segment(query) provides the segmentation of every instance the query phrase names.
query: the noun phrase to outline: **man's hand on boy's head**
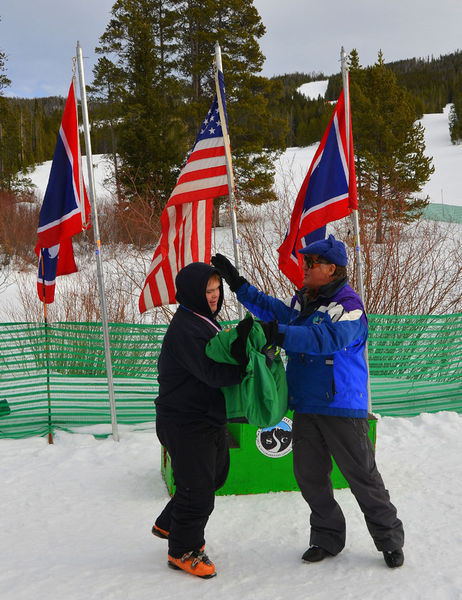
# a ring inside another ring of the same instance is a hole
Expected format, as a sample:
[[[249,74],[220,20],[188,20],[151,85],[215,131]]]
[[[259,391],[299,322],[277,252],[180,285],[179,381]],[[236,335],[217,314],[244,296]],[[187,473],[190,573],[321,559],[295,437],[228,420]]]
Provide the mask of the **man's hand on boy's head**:
[[[233,292],[237,291],[240,286],[244,283],[246,283],[246,279],[239,274],[239,272],[229,259],[223,255],[218,253],[216,255],[211,257],[211,262],[216,268],[219,273],[222,277],[227,283]]]

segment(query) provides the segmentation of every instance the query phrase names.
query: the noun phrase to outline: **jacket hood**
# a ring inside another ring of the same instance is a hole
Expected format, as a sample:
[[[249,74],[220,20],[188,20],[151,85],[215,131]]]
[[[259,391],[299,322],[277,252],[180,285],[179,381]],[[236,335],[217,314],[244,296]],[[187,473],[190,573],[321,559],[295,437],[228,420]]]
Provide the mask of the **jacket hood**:
[[[219,272],[212,266],[202,262],[196,262],[189,264],[179,271],[175,279],[176,293],[176,299],[179,303],[187,308],[204,316],[211,317],[215,317],[219,312],[222,306],[223,300],[223,284]],[[220,294],[216,311],[212,313],[207,301],[206,294],[207,285],[210,278],[214,273],[220,276]]]

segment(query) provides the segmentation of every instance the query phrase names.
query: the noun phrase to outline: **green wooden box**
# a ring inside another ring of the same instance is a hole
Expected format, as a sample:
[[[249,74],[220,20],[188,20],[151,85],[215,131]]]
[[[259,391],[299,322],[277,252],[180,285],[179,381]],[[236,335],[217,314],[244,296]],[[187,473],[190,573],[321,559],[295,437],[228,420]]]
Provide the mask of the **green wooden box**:
[[[235,423],[228,423],[230,451],[230,471],[225,485],[218,491],[216,495],[249,494],[299,490],[293,473],[292,462],[292,419],[287,415],[282,421],[272,428],[261,429],[247,424]],[[162,447],[162,461],[161,465],[162,473],[170,495],[174,494],[174,482],[169,455],[166,450]],[[334,461],[331,477],[334,488],[339,489],[348,487],[347,483]],[[377,419],[373,416],[369,416],[369,436],[375,450]]]

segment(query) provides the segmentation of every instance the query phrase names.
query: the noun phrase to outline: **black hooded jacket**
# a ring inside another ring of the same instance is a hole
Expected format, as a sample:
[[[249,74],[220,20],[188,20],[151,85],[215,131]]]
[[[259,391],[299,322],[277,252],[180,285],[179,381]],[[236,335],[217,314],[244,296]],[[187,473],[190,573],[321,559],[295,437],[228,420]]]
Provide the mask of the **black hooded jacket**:
[[[208,422],[215,425],[223,425],[226,421],[226,413],[224,396],[219,388],[240,383],[241,379],[241,370],[239,366],[217,363],[206,356],[205,349],[207,343],[217,332],[220,327],[215,319],[223,303],[223,285],[220,283],[220,295],[216,312],[212,314],[206,298],[206,287],[211,276],[218,273],[215,268],[204,263],[190,263],[180,271],[176,278],[176,298],[180,305],[172,319],[164,338],[158,364],[159,394],[155,402],[158,417],[173,420],[178,423]]]

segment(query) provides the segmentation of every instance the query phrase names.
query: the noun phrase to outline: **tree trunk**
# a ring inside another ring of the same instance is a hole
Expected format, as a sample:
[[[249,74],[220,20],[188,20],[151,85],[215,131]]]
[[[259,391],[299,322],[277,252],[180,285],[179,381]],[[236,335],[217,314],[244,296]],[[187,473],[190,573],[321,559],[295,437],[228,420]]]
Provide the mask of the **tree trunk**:
[[[379,244],[383,243],[384,239],[383,230],[383,199],[382,195],[383,187],[382,178],[380,174],[378,179],[377,194],[377,207],[376,224],[376,228],[375,243]]]

